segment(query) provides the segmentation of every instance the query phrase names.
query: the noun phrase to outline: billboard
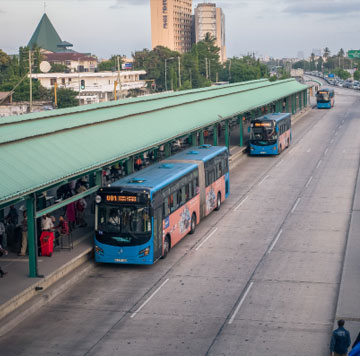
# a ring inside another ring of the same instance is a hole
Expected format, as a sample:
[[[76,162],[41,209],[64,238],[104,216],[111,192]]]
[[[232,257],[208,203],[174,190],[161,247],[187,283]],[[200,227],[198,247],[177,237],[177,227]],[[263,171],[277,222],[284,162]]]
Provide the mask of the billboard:
[[[360,50],[349,50],[348,53],[348,57],[351,58],[360,58]]]

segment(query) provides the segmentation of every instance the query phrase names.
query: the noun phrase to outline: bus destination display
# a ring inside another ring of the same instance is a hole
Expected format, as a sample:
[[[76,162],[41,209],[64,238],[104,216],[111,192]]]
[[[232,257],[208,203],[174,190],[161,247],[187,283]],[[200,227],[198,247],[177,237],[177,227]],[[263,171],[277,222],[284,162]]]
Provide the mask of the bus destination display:
[[[105,200],[108,202],[121,202],[136,203],[137,201],[137,196],[118,195],[116,194],[108,194],[105,196]]]
[[[255,127],[272,127],[272,123],[270,122],[255,122]]]

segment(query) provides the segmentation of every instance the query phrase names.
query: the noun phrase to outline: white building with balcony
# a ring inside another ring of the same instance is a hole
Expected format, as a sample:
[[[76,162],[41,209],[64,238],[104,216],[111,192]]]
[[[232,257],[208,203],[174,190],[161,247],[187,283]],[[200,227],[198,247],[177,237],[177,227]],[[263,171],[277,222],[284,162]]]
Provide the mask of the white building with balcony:
[[[42,86],[48,89],[53,89],[56,82],[58,88],[63,88],[70,89],[78,93],[77,97],[82,105],[85,104],[96,103],[109,101],[114,98],[115,88],[115,81],[116,83],[116,92],[117,98],[127,96],[131,90],[140,90],[146,92],[146,82],[139,77],[147,73],[143,70],[136,71],[120,71],[120,86],[119,83],[119,76],[118,72],[94,72],[64,73],[51,73],[33,74],[32,77],[39,80]]]

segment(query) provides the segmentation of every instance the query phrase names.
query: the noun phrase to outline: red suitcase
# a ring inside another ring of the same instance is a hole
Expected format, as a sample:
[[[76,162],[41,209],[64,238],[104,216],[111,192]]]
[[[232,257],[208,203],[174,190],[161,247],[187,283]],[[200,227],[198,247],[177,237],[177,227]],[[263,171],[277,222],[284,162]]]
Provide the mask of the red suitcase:
[[[53,252],[54,244],[54,233],[52,232],[47,231],[43,231],[40,237],[41,251],[41,255],[43,256],[47,256],[51,257]]]

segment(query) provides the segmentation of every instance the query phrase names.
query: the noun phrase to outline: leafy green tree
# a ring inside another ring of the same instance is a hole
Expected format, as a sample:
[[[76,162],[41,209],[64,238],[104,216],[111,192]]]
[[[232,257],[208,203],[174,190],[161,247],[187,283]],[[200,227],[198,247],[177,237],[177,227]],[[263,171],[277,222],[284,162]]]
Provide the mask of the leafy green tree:
[[[310,71],[315,71],[316,69],[315,58],[315,54],[313,53],[311,53],[310,60]]]
[[[78,101],[75,97],[79,94],[78,93],[70,89],[66,89],[60,88],[61,89],[57,89],[57,100],[58,108],[62,108],[78,106],[79,105]]]
[[[98,64],[98,71],[116,71],[118,68],[117,57],[119,56],[119,61],[120,69],[123,62],[122,56],[119,55],[112,55],[110,59],[106,61],[103,61]]]
[[[354,80],[355,80],[359,81],[360,79],[360,71],[358,70],[356,70],[353,75],[354,76]]]
[[[62,64],[58,64],[54,63],[55,64],[51,64],[51,67],[50,72],[53,73],[65,73],[70,71],[68,66]]]

